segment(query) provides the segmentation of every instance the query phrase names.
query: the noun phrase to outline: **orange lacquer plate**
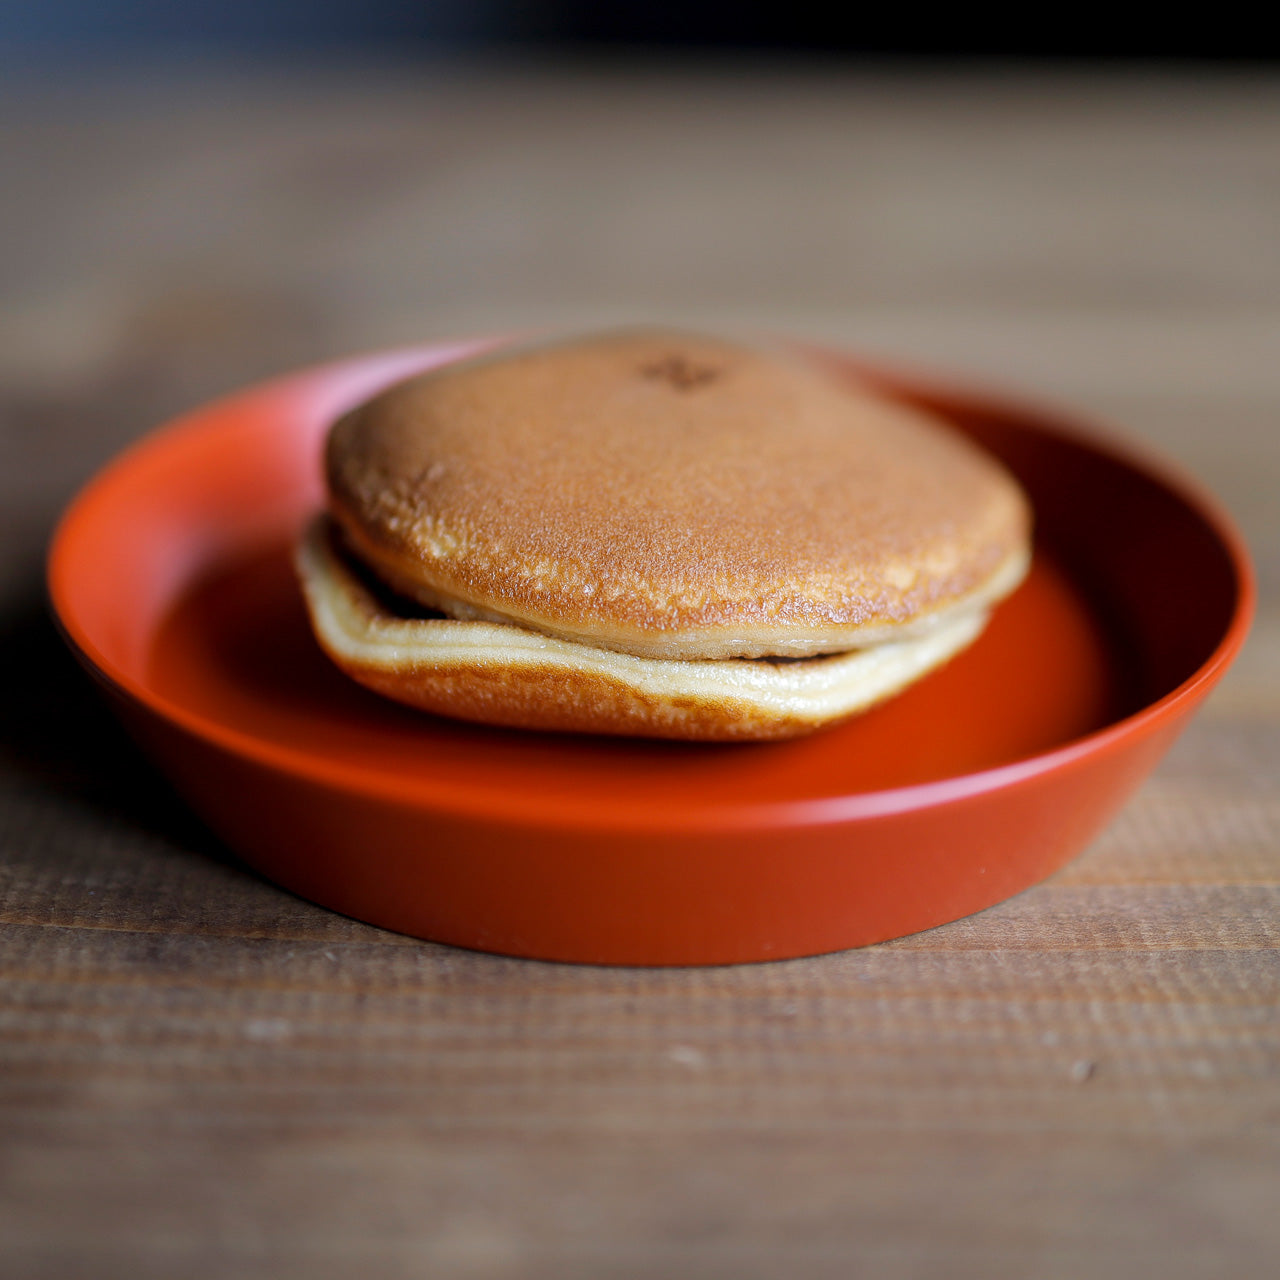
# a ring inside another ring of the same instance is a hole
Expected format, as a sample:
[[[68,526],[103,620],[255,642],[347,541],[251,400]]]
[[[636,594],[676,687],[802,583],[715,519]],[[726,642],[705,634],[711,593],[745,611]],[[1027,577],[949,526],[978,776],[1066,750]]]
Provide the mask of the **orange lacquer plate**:
[[[108,690],[137,737],[214,830],[262,874],[305,897],[368,922],[433,940],[513,955],[599,963],[700,964],[790,957],[858,946],[927,928],[985,908],[1044,878],[1082,848],[1148,773],[1241,647],[1253,603],[1248,557],[1228,520],[1186,482],[1058,415],[878,372],[827,351],[822,358],[940,414],[1006,461],[1033,497],[1038,547],[1032,574],[971,649],[901,696],[860,718],[796,742],[752,745],[701,745],[528,733],[449,722],[388,703],[345,679],[316,648],[290,565],[290,541],[322,500],[319,460],[323,433],[336,415],[396,379],[478,349],[457,343],[350,360],[275,380],[196,411],[146,438],[93,479],[64,516],[50,552],[49,579],[55,615],[74,650]]]

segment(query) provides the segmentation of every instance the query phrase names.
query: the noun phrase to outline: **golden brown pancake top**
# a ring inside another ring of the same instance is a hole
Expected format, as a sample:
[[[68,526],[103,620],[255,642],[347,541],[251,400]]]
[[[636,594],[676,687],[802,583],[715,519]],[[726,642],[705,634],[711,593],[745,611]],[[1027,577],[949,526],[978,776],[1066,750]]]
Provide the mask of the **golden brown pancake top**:
[[[949,428],[911,409],[850,386],[789,353],[679,332],[632,330],[507,351],[436,370],[393,387],[340,420],[330,435],[326,461],[333,509],[356,551],[398,588],[462,616],[496,618],[609,647],[680,656],[804,652],[847,648],[962,604],[1025,557],[1030,515],[1020,491],[999,465]]]

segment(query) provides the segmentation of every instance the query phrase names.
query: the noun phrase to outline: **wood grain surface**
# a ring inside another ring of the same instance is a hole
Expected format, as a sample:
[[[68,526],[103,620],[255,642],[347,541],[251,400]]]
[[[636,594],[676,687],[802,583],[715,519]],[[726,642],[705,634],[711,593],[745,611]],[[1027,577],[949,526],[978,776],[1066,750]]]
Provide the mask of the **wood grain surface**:
[[[0,1273],[8,1277],[626,1277],[1265,1277],[1280,1266],[1280,259],[1280,85],[1274,79],[1199,75],[857,74],[759,65],[725,69],[367,67],[120,73],[0,86],[0,674]],[[505,960],[417,942],[326,913],[264,883],[218,846],[130,745],[61,647],[43,611],[39,559],[56,511],[103,460],[166,415],[258,376],[349,352],[450,334],[638,319],[779,330],[1076,406],[1190,468],[1237,516],[1258,560],[1262,611],[1246,654],[1156,775],[1096,845],[1051,881],[979,916],[893,943],[818,959],[711,970],[608,970]]]

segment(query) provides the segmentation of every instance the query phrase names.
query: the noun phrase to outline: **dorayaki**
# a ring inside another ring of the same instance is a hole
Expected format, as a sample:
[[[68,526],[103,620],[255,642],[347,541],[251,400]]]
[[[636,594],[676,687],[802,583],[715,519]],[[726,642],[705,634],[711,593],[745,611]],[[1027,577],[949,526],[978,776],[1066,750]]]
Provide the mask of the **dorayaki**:
[[[1030,560],[1030,512],[1025,496],[1003,467],[945,423],[840,378],[786,349],[647,328],[506,349],[439,368],[390,388],[338,420],[328,436],[325,459],[330,508],[310,526],[298,551],[299,568],[318,642],[343,671],[379,693],[438,714],[507,726],[707,740],[767,739],[796,735],[853,714],[899,691],[974,641],[994,604],[1019,585]]]

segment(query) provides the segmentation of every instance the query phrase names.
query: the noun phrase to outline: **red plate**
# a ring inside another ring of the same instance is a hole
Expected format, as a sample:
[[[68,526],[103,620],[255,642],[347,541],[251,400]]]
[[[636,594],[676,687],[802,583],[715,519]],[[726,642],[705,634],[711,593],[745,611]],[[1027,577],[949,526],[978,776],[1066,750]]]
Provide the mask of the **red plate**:
[[[144,440],[91,481],[64,517],[51,548],[49,578],[54,610],[72,647],[112,693],[135,733],[208,823],[258,870],[301,895],[366,921],[435,940],[513,955],[602,963],[695,964],[789,957],[858,946],[926,928],[989,906],[1043,878],[1082,848],[1153,766],[1242,645],[1254,594],[1247,554],[1230,524],[1203,495],[1058,416],[868,371],[887,392],[937,411],[1006,461],[1033,497],[1039,542],[1033,572],[970,650],[902,696],[859,719],[793,743],[697,745],[536,734],[471,726],[416,713],[379,699],[339,675],[313,643],[289,562],[289,542],[322,499],[318,460],[323,431],[337,414],[392,381],[475,348],[454,344],[353,360],[276,380],[194,412]]]

